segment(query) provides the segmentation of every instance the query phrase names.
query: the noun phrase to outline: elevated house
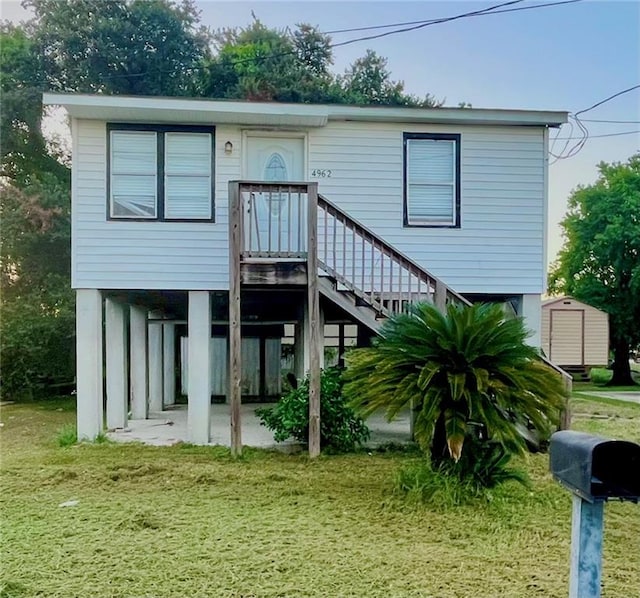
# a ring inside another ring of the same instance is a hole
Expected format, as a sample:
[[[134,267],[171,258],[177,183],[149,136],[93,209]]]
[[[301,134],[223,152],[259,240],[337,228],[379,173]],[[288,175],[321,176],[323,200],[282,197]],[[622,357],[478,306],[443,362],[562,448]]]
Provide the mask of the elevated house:
[[[366,342],[386,316],[417,300],[431,301],[443,309],[447,302],[507,301],[534,332],[530,343],[541,346],[541,294],[545,288],[549,129],[567,121],[566,112],[448,108],[428,109],[261,103],[174,98],[44,94],[45,105],[63,105],[70,116],[73,142],[72,207],[72,284],[77,294],[77,368],[78,430],[81,437],[94,438],[103,428],[103,374],[106,370],[106,426],[112,429],[127,426],[127,417],[145,418],[176,400],[176,371],[181,370],[188,401],[188,441],[208,443],[211,394],[225,394],[230,405],[231,445],[237,452],[241,445],[239,410],[241,395],[255,398],[279,394],[282,342],[293,342],[295,374],[311,373],[310,452],[316,453],[319,420],[318,385],[326,329],[332,326],[339,354],[344,351],[346,331],[357,325],[359,342]]]

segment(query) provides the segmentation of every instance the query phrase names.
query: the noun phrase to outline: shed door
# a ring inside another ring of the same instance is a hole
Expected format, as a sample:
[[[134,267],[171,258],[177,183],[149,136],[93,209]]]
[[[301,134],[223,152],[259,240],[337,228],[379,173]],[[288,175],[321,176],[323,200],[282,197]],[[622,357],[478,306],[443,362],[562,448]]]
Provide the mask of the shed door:
[[[559,365],[584,365],[584,311],[580,310],[552,310],[550,312],[550,360]]]

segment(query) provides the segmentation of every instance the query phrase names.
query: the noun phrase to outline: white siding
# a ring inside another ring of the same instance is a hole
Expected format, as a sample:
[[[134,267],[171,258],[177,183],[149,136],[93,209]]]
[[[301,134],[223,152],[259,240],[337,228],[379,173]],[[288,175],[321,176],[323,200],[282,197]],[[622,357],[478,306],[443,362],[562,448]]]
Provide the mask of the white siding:
[[[200,290],[228,288],[228,260],[227,181],[240,176],[241,138],[238,128],[216,127],[216,157],[215,222],[136,222],[107,220],[106,159],[106,123],[97,121],[74,121],[74,171],[72,195],[73,249],[72,284],[74,288],[127,289],[181,289]],[[235,145],[231,156],[224,154],[224,144],[229,140]]]
[[[543,128],[430,126],[393,123],[330,122],[326,127],[308,130],[307,177],[315,169],[331,170],[331,177],[318,179],[321,193],[460,292],[534,294],[543,292],[545,228]],[[215,223],[106,221],[106,127],[103,121],[74,121],[73,247],[73,284],[74,288],[169,289],[228,289],[227,203],[227,182],[241,177],[242,137],[241,128],[228,125],[216,127],[216,156]],[[461,133],[461,228],[403,228],[403,132]],[[231,155],[224,154],[224,144],[230,140],[234,147]]]
[[[545,228],[543,129],[518,127],[463,127],[343,122],[334,122],[321,129],[311,131],[309,141],[309,169],[331,169],[331,178],[319,179],[319,192],[460,292],[534,294],[543,293]],[[403,132],[461,133],[461,228],[403,228]]]

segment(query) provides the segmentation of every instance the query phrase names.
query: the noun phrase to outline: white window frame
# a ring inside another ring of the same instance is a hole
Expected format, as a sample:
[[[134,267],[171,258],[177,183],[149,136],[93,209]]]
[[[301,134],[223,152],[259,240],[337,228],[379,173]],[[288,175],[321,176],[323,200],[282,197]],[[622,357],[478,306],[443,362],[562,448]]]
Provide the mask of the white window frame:
[[[460,228],[460,156],[461,134],[404,133],[404,164],[403,217],[404,227],[455,228]],[[452,178],[445,181],[412,183],[409,178],[412,144],[420,141],[441,142],[453,144],[452,159]],[[451,186],[451,220],[429,220],[410,218],[410,185],[437,186]]]

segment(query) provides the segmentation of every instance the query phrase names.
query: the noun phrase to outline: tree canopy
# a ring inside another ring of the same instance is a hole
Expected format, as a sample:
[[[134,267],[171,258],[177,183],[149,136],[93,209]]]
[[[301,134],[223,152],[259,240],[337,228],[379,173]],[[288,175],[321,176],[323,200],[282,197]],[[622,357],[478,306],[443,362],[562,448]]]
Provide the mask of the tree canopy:
[[[561,225],[564,231],[565,243],[552,270],[550,278],[550,291],[568,294],[609,314],[611,346],[614,352],[613,376],[611,384],[632,384],[628,353],[640,343],[640,155],[636,154],[625,163],[599,164],[599,177],[593,185],[577,187],[569,197],[568,212]]]
[[[403,81],[393,81],[385,58],[368,49],[364,56],[358,59],[341,75],[332,74],[333,56],[331,38],[309,24],[299,24],[293,31],[270,29],[255,18],[252,24],[244,28],[222,29],[213,36],[215,52],[211,58],[205,59],[200,77],[196,84],[198,95],[221,98],[290,102],[395,105],[431,107],[440,105],[429,93],[422,99],[405,93]]]

